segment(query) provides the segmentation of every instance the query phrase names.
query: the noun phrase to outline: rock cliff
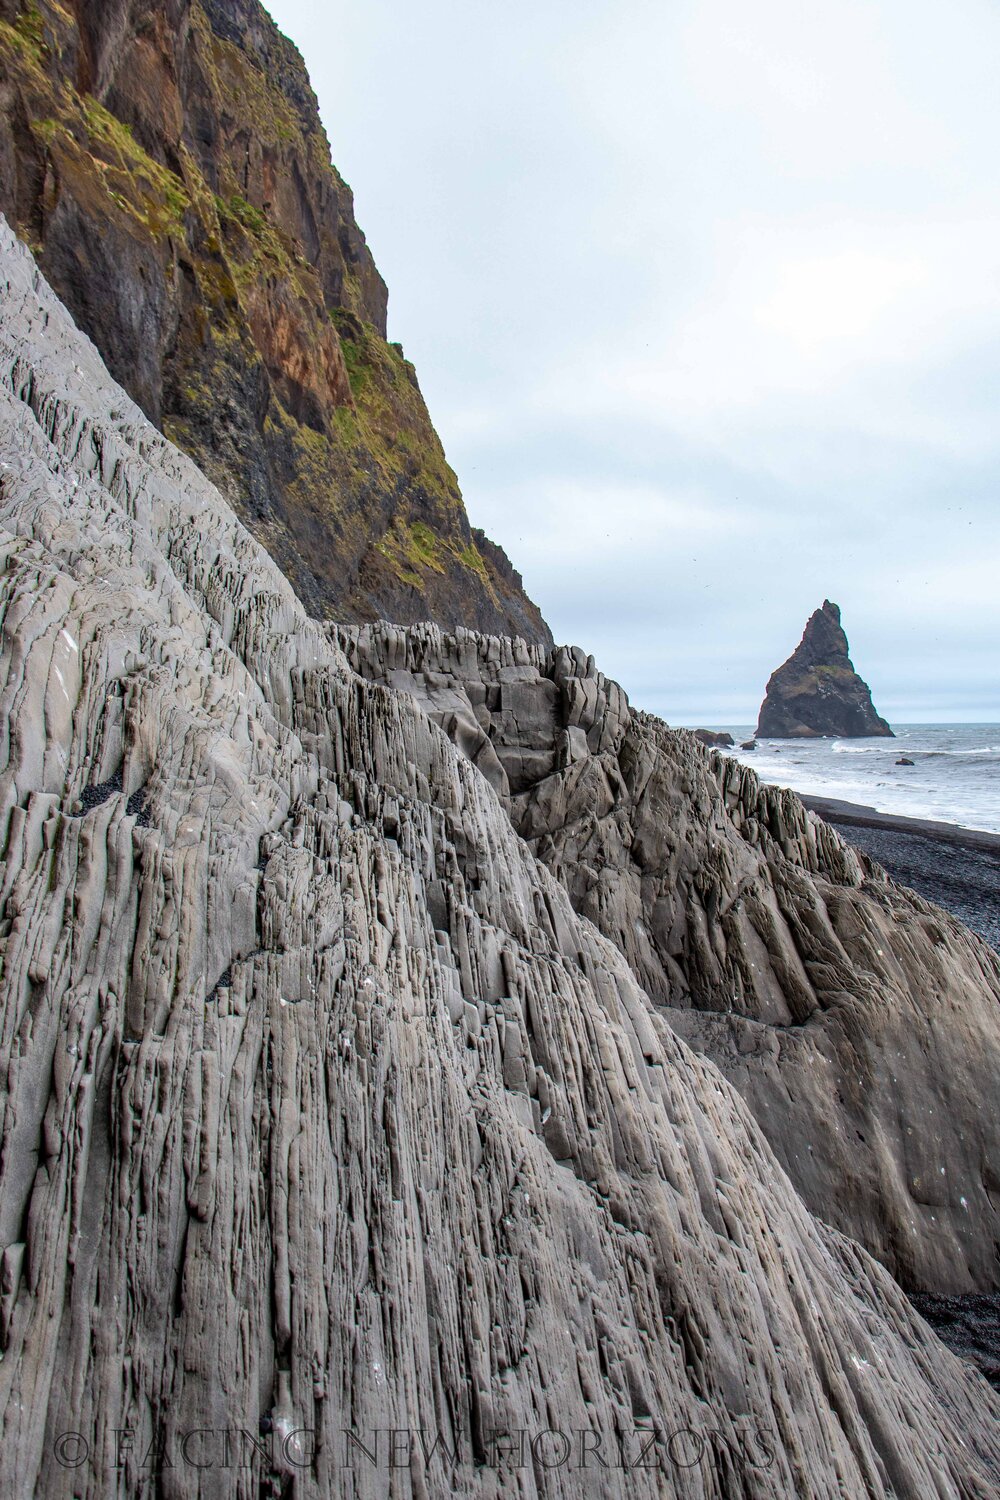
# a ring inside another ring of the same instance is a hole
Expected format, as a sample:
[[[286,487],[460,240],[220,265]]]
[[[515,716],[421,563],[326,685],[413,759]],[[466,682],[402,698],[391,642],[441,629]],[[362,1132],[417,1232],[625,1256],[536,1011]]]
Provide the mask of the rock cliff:
[[[51,0],[0,0],[0,207],[35,251],[50,283],[101,351],[111,371],[154,423],[198,461],[281,566],[312,613],[346,619],[433,620],[549,641],[548,629],[502,551],[469,526],[457,483],[427,414],[413,367],[386,335],[386,290],[354,217],[351,193],[335,170],[303,61],[256,0],[79,0],[69,8]]]
[[[792,655],[769,679],[756,733],[760,738],[857,737],[892,737],[890,725],[875,712],[869,687],[853,668],[838,606],[826,600],[821,608],[809,618],[801,642]]]
[[[1000,1403],[980,1377],[946,1351],[867,1252],[810,1214],[740,1094],[684,1042],[644,984],[707,994],[727,943],[747,1015],[714,1011],[723,1031],[772,1055],[817,1035],[838,1009],[870,1018],[907,983],[910,943],[971,986],[985,950],[863,866],[797,806],[638,714],[582,653],[431,630],[338,629],[309,620],[283,575],[198,470],[142,418],[4,228],[0,229],[0,690],[2,694],[0,1094],[0,1480],[7,1495],[142,1496],[501,1496],[925,1497],[986,1500],[1000,1485]],[[588,839],[635,855],[623,877],[632,933],[616,929],[614,883],[587,854]],[[961,989],[938,1002],[960,1029],[996,998]],[[695,905],[667,928],[665,883],[680,875]],[[912,1150],[936,1156],[939,1118],[922,1120]],[[259,1440],[225,1465],[225,1435]]]
[[[949,1294],[992,1290],[997,1284],[996,1244],[1000,1243],[1000,1122],[982,1107],[1000,1067],[1000,962],[995,951],[944,912],[896,885],[788,792],[761,784],[755,773],[629,706],[623,692],[579,650],[534,651],[526,662],[511,667],[492,642],[418,627],[405,633],[379,625],[337,632],[352,665],[366,677],[409,693],[494,784],[515,828],[568,892],[575,908],[612,941],[671,1026],[723,1070],[750,1103],[783,1166],[813,1211],[866,1246],[909,1288]]]

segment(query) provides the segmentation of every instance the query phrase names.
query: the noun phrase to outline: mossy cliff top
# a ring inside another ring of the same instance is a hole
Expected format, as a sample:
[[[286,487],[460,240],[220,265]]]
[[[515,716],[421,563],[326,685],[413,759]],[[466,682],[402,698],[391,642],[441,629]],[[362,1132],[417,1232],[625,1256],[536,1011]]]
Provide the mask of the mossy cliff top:
[[[386,338],[386,289],[354,217],[352,194],[336,170],[302,58],[255,0],[121,0],[113,5],[83,0],[71,9],[51,0],[0,0],[0,206],[36,253],[47,276],[119,379],[157,425],[189,452],[220,486],[276,557],[313,613],[345,619],[424,619],[547,640],[547,628],[503,554],[470,528],[458,485],[427,413],[412,366]]]

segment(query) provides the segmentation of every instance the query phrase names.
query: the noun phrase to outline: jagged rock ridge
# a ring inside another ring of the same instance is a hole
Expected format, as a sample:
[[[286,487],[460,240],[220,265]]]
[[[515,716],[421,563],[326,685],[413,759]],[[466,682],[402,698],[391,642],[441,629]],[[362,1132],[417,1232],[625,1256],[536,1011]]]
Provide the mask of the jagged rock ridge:
[[[854,670],[838,606],[827,600],[808,620],[801,642],[789,659],[773,673],[768,682],[756,732],[759,738],[862,737],[893,737],[891,727],[874,709],[870,688]]]
[[[946,1351],[868,1254],[809,1215],[738,1094],[674,1034],[625,961],[513,830],[503,798],[546,769],[538,698],[569,720],[559,751],[569,775],[619,744],[628,705],[582,655],[561,652],[538,692],[544,655],[516,641],[461,637],[457,646],[515,691],[509,733],[482,774],[408,693],[364,681],[349,666],[337,631],[308,620],[284,577],[191,463],[164,441],[113,383],[6,230],[0,230],[0,511],[4,764],[0,770],[2,999],[0,1468],[5,1494],[257,1496],[290,1481],[302,1497],[456,1494],[619,1497],[677,1495],[981,1497],[1000,1483],[999,1405],[986,1384]],[[493,1428],[625,1434],[654,1422],[662,1431],[719,1429],[723,1446],[697,1469],[645,1468],[503,1467],[490,1445]],[[416,1446],[406,1469],[344,1467],[343,1429],[439,1431],[461,1454],[452,1474]],[[294,1443],[240,1467],[193,1470],[178,1458],[183,1433],[251,1429],[261,1416]],[[701,794],[719,800],[702,751],[681,738]],[[77,1433],[85,1455],[68,1479],[55,1441]],[[114,1432],[131,1434],[114,1469]]]
[[[994,1112],[982,1108],[1000,1068],[1000,963],[995,952],[947,914],[894,884],[789,792],[762,785],[753,771],[628,706],[624,693],[580,650],[536,651],[516,670],[497,656],[495,644],[422,626],[406,631],[376,625],[337,631],[353,667],[368,678],[409,693],[492,781],[520,834],[570,894],[574,907],[612,941],[675,1030],[718,1065],[747,1098],[785,1169],[813,1211],[866,1246],[909,1288],[941,1293],[988,1292],[998,1285],[1000,1127]]]
[[[501,549],[469,526],[460,492],[424,406],[413,367],[386,337],[386,290],[354,217],[352,195],[335,170],[303,60],[256,0],[83,0],[68,8],[52,0],[0,0],[0,208],[35,249],[47,277],[146,415],[200,463],[282,567],[313,614],[349,619],[433,620],[550,641],[548,629]]]

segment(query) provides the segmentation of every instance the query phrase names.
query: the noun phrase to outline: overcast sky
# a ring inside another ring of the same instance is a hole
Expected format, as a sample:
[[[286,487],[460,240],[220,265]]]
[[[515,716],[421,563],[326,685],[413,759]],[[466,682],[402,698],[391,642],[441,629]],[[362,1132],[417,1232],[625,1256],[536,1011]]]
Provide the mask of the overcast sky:
[[[878,709],[894,720],[1000,720],[1000,148],[1000,7],[985,0],[754,0],[365,0],[365,4],[272,0],[271,13],[305,53],[338,166],[355,191],[357,215],[390,288],[390,332],[411,357],[473,520],[506,548],[559,639],[585,645],[639,704],[677,723],[753,722],[769,672],[792,651],[808,614],[828,596],[841,604],[856,666],[872,685]]]

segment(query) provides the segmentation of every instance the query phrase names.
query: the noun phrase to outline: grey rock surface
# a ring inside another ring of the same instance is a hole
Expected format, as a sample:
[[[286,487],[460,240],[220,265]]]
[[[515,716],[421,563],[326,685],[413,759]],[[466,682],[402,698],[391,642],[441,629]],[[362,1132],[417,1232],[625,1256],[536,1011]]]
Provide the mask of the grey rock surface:
[[[998,1285],[1000,1122],[988,1107],[1000,1069],[1000,962],[995,952],[944,911],[890,881],[881,867],[849,847],[792,793],[761,784],[754,772],[628,706],[624,694],[580,651],[532,652],[523,665],[510,665],[502,643],[475,636],[447,637],[430,627],[401,632],[375,626],[340,630],[339,637],[357,671],[408,690],[460,745],[471,747],[469,722],[476,714],[475,762],[484,766],[494,754],[515,771],[514,782],[494,777],[515,827],[569,893],[575,909],[612,941],[675,1030],[722,1069],[749,1102],[785,1169],[814,1212],[866,1246],[908,1288],[948,1294],[989,1291]],[[565,737],[580,730],[587,742],[570,760]],[[519,758],[518,731],[532,750]]]
[[[734,746],[735,742],[732,735],[726,731],[714,731],[707,729],[700,728],[692,731],[696,739],[702,744],[710,748],[728,749]]]
[[[889,814],[866,823],[861,814],[856,821],[847,822],[842,814],[831,815],[820,807],[815,810],[836,826],[842,837],[888,871],[894,880],[909,887],[929,901],[950,911],[1000,953],[1000,837],[970,832],[968,844],[938,834],[936,825],[925,832],[915,820],[900,819],[898,828]],[[946,836],[963,832],[945,825]]]
[[[846,906],[866,955],[895,921],[941,924],[890,889],[865,895],[861,864],[789,805],[776,829],[728,833],[766,794],[729,785],[724,765],[642,719],[579,652],[542,656],[517,643],[406,631],[347,635],[307,620],[284,578],[194,467],[141,419],[5,229],[0,230],[0,691],[3,695],[0,1054],[0,1491],[11,1496],[442,1496],[990,1497],[1000,1483],[1000,1406],[987,1383],[944,1348],[868,1253],[809,1214],[741,1096],[680,1038],[642,987],[661,971],[651,939],[637,964],[581,910],[611,911],[613,891],[569,892],[516,832],[511,814],[556,867],[555,808],[585,785],[592,805],[580,841],[608,826],[624,775],[657,789],[631,843],[711,897],[696,868],[703,849],[751,874],[782,839],[773,865],[832,954],[813,865]],[[494,1429],[623,1435],[648,1425],[720,1434],[702,1463],[635,1468],[499,1463]],[[259,1430],[284,1440],[245,1466],[196,1468],[182,1457],[185,1436]],[[834,986],[800,963],[761,991],[793,1020]],[[453,1471],[416,1443],[404,1468],[387,1467],[388,1429],[439,1433],[460,1452]],[[345,1462],[344,1429],[382,1445],[380,1463]],[[395,687],[366,681],[355,668],[377,648]],[[971,967],[946,929],[943,958],[971,984]],[[715,939],[695,915],[707,977]],[[447,662],[475,664],[467,692]]]

